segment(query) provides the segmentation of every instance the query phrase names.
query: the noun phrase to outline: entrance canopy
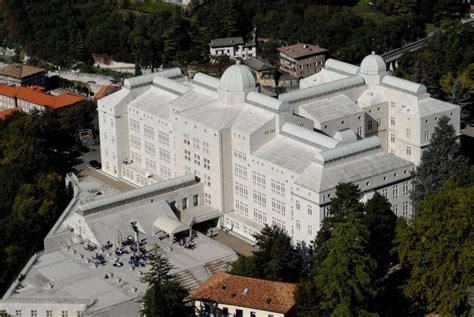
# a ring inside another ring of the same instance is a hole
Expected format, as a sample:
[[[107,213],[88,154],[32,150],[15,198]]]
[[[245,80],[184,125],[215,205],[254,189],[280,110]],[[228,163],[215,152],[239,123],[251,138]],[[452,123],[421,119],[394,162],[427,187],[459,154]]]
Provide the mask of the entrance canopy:
[[[165,232],[169,235],[172,236],[176,233],[188,230],[191,228],[189,226],[182,223],[178,220],[177,219],[167,215],[163,216],[158,217],[156,220],[153,224],[153,226]]]

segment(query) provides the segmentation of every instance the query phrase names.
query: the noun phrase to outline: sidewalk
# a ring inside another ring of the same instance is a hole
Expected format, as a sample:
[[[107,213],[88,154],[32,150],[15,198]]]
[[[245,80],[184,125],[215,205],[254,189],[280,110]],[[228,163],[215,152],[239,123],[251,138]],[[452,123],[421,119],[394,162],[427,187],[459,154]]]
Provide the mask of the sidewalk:
[[[217,233],[213,238],[215,240],[231,248],[237,253],[244,256],[248,256],[252,255],[252,252],[258,250],[257,248],[240,239],[233,235],[220,230]]]

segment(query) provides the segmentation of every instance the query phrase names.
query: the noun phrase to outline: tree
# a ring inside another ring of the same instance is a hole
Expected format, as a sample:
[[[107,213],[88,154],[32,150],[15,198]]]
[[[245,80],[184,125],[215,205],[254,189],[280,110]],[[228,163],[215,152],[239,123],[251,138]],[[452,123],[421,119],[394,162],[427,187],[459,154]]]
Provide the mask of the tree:
[[[326,242],[330,239],[333,230],[336,224],[345,220],[351,215],[357,218],[362,216],[364,211],[364,205],[359,201],[361,196],[360,189],[355,185],[351,183],[339,183],[336,187],[336,197],[331,200],[330,209],[328,215],[323,219],[321,227],[317,234],[316,238],[313,243],[315,267],[317,269],[319,265],[326,257],[329,251],[328,246]]]
[[[149,263],[151,268],[143,277],[141,281],[148,284],[148,288],[142,300],[143,306],[141,313],[147,316],[154,317],[171,317],[192,316],[192,307],[191,309],[185,305],[184,300],[188,294],[186,290],[181,287],[178,283],[173,280],[174,275],[170,274],[172,266],[157,244],[149,253]]]
[[[401,220],[397,227],[396,238],[397,249],[401,265],[408,270],[410,274],[404,287],[404,291],[407,297],[411,299],[415,305],[421,308],[427,313],[437,313],[443,316],[468,316],[469,310],[467,301],[469,289],[474,283],[474,263],[473,259],[474,251],[474,186],[456,188],[451,181],[436,194],[427,196],[419,202],[417,217],[408,222]]]
[[[354,215],[350,215],[345,221],[336,224],[327,243],[329,251],[320,266],[315,277],[315,283],[316,287],[322,294],[319,305],[319,309],[323,312],[323,316],[377,316],[377,314],[369,312],[369,307],[372,300],[377,295],[377,290],[374,276],[375,276],[376,263],[370,256],[368,251],[369,245],[368,241],[369,237],[369,232],[364,225],[361,220]]]
[[[297,247],[293,246],[291,239],[284,230],[276,226],[265,226],[261,233],[255,234],[256,244],[259,250],[254,252],[252,256],[248,257],[242,257],[234,263],[232,273],[240,275],[244,275],[278,281],[291,282],[297,282],[303,273],[301,269],[303,263],[303,259]]]
[[[449,118],[444,116],[440,120],[431,137],[430,143],[423,153],[421,158],[421,162],[414,173],[413,178],[414,189],[411,195],[414,205],[424,197],[431,194],[436,194],[449,179],[457,180],[460,176],[460,169],[465,167],[465,158],[461,155],[460,146],[457,140],[453,126],[449,122]]]
[[[365,204],[365,211],[363,219],[364,224],[370,233],[368,241],[370,247],[369,252],[371,256],[377,263],[377,278],[381,279],[386,275],[387,271],[396,259],[394,255],[390,253],[393,248],[393,240],[395,236],[395,230],[397,221],[397,217],[391,209],[391,205],[386,198],[376,192],[375,195]]]

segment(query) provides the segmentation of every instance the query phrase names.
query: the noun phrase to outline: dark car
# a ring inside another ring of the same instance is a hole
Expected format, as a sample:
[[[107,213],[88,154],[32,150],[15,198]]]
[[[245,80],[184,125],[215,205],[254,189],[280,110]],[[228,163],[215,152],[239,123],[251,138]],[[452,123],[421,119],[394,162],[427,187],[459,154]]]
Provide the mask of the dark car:
[[[89,163],[90,166],[96,169],[101,169],[101,163],[96,160],[91,160]]]

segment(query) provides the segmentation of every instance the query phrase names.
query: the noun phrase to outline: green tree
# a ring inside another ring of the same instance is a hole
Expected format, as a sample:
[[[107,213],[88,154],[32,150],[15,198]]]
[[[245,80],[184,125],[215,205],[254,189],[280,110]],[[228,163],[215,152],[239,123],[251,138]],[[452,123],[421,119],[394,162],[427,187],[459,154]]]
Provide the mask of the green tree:
[[[426,313],[437,313],[443,316],[468,316],[469,308],[467,302],[469,289],[474,283],[474,186],[463,188],[455,188],[451,182],[441,189],[439,193],[427,196],[419,202],[417,217],[407,222],[402,219],[397,227],[396,242],[401,265],[407,269],[410,273],[404,288],[405,295],[413,301],[414,305],[421,308]]]
[[[327,243],[329,251],[320,266],[315,277],[315,283],[316,287],[322,294],[319,304],[319,308],[325,316],[378,316],[374,313],[370,313],[369,309],[371,302],[377,293],[377,289],[375,281],[375,276],[376,262],[370,257],[369,248],[369,232],[361,220],[353,215],[351,215],[344,221],[336,224]]]
[[[296,282],[303,274],[302,269],[303,259],[299,249],[292,244],[291,239],[284,230],[276,226],[265,226],[261,233],[255,234],[256,244],[259,251],[254,251],[253,255],[249,257],[240,257],[234,264],[232,273],[278,281],[291,282]]]
[[[157,244],[149,253],[149,263],[151,266],[150,270],[143,275],[142,282],[148,284],[148,288],[142,300],[143,306],[141,313],[147,316],[154,317],[171,317],[192,316],[192,309],[186,306],[184,300],[188,294],[186,290],[181,287],[178,283],[173,280],[173,276],[170,272],[173,268],[169,261]]]
[[[326,258],[329,251],[329,247],[327,243],[331,236],[334,228],[336,224],[344,221],[351,215],[356,218],[361,217],[364,212],[364,206],[360,201],[361,194],[359,188],[352,183],[339,183],[336,187],[336,196],[331,200],[330,209],[328,215],[323,219],[321,227],[317,234],[316,238],[313,243],[315,267],[318,268],[320,263]]]
[[[416,169],[413,180],[414,188],[411,195],[414,205],[424,197],[431,194],[436,194],[449,179],[457,180],[461,177],[460,172],[462,168],[466,167],[465,158],[461,155],[460,146],[457,140],[453,126],[449,122],[449,118],[444,116],[440,120],[431,137],[429,146],[423,152],[420,165]]]

